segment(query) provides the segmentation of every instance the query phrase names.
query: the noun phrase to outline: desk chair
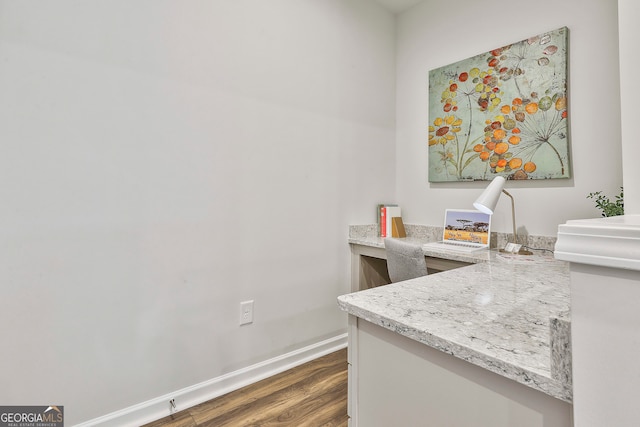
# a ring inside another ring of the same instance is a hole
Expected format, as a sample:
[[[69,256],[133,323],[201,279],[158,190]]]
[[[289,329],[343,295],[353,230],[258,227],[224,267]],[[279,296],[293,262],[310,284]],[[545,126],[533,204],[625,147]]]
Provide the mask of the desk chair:
[[[391,281],[393,283],[427,275],[427,267],[424,254],[421,246],[415,245],[399,239],[389,238],[385,238],[384,242],[387,259],[387,267]]]

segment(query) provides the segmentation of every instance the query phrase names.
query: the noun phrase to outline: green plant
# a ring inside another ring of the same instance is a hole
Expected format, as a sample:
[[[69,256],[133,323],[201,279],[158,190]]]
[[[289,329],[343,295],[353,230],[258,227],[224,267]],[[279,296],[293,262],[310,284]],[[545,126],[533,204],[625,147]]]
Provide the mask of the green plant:
[[[615,201],[611,201],[609,198],[602,194],[602,191],[593,192],[588,194],[587,198],[591,198],[595,200],[596,207],[602,211],[602,217],[608,217],[622,215],[624,214],[623,187],[620,187],[620,194],[615,196]]]

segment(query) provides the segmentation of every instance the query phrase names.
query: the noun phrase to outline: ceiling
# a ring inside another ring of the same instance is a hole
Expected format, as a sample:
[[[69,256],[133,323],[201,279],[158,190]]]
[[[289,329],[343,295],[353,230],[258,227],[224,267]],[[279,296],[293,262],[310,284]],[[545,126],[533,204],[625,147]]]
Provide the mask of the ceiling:
[[[424,0],[374,0],[386,8],[395,13],[399,13],[404,11],[417,4]]]

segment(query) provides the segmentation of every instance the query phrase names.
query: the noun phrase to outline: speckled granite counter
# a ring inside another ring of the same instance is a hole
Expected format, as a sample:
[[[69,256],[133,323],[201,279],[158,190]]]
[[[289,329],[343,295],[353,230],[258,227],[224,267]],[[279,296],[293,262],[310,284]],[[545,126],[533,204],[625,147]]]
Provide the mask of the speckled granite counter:
[[[383,239],[377,236],[377,228],[376,224],[368,224],[366,225],[351,225],[349,228],[349,243],[384,248]],[[412,224],[405,224],[408,241],[413,241],[417,243],[421,243],[440,240],[443,232],[443,227]],[[542,250],[551,253],[554,249],[557,237],[528,235],[518,235],[518,242],[530,248]],[[511,234],[505,233],[491,232],[491,249],[504,247],[511,237]]]
[[[398,283],[340,296],[337,301],[341,309],[352,315],[385,328],[567,402],[572,402],[569,325],[570,300],[568,264],[554,259],[550,254],[511,260],[491,252],[464,254],[424,253],[429,255],[469,262],[473,265]],[[384,246],[381,238],[350,238],[350,244]],[[422,237],[412,237],[416,243],[434,239]]]

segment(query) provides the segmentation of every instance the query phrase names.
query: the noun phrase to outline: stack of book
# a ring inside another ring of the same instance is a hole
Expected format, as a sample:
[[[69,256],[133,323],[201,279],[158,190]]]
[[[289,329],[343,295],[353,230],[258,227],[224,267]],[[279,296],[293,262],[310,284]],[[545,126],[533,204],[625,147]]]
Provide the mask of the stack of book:
[[[377,215],[378,233],[381,238],[389,237],[406,237],[406,235],[401,214],[401,209],[398,205],[392,204],[379,204],[377,207]]]

